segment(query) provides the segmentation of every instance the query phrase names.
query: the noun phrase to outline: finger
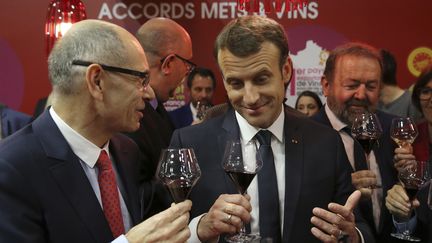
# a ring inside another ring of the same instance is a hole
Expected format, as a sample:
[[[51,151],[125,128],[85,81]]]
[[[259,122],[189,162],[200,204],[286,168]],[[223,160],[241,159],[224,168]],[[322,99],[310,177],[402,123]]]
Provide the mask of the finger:
[[[346,206],[348,210],[352,212],[353,209],[355,208],[359,201],[361,196],[361,192],[357,190],[356,190],[349,196],[345,204],[345,208]]]
[[[334,224],[332,224],[321,218],[316,216],[312,216],[314,217],[311,217],[311,223],[319,229],[326,234],[333,235],[338,235],[340,231],[338,227]]]
[[[317,221],[315,222],[320,223],[319,227],[320,229],[324,229],[331,230],[334,225],[339,225],[345,220],[336,213],[335,213],[321,208],[315,207],[312,211],[316,218],[320,219],[322,221]],[[327,231],[325,232],[332,233],[334,232]]]
[[[333,236],[326,234],[319,229],[315,227],[312,227],[311,229],[311,233],[317,238],[321,241],[324,242],[337,242],[337,239]]]
[[[176,234],[171,237],[166,242],[183,243],[187,241],[190,237],[191,233],[189,228],[187,227],[184,228]]]
[[[219,198],[228,203],[233,204],[240,206],[244,208],[250,212],[252,209],[251,205],[249,201],[245,196],[238,194],[234,194],[228,195],[230,194],[225,194],[220,196],[221,197]],[[250,200],[250,196],[248,196],[249,198]]]
[[[375,178],[376,176],[374,172],[370,170],[359,170],[361,171],[357,171],[353,173],[352,172],[352,176],[355,178],[371,177]]]
[[[368,188],[376,185],[377,183],[377,179],[374,177],[367,177],[369,178],[363,177],[365,178],[359,178],[352,181],[353,185],[357,188],[355,189],[364,188]]]

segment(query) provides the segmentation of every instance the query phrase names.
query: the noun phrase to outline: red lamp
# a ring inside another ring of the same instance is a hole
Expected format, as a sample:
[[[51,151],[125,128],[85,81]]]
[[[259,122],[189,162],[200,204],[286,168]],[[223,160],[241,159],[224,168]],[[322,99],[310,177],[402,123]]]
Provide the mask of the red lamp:
[[[264,2],[264,9],[266,13],[271,12],[272,7],[272,3],[274,3],[274,11],[279,13],[282,9],[282,4],[284,3],[286,4],[285,11],[287,12],[291,10],[291,6],[294,9],[303,8],[308,2],[308,0],[237,0],[237,8],[240,10],[244,10],[248,12],[252,12],[259,13],[260,11],[260,2]]]
[[[46,52],[48,56],[53,47],[56,40],[62,37],[66,32],[71,27],[73,23],[86,19],[86,15],[85,8],[84,4],[79,0],[51,0],[49,5],[46,19],[45,30]]]

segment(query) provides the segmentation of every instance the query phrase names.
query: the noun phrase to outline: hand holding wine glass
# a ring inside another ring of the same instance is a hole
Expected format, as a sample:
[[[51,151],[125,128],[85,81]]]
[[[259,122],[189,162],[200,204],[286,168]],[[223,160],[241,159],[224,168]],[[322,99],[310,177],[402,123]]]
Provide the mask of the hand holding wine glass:
[[[409,163],[400,171],[398,176],[401,184],[405,190],[411,202],[415,199],[416,195],[419,190],[430,178],[430,167],[428,161],[413,161]],[[417,242],[421,241],[419,238],[412,236],[410,231],[408,227],[408,223],[406,221],[404,224],[404,229],[402,229],[402,232],[394,233],[391,234],[393,237],[407,241]]]
[[[225,171],[229,176],[236,186],[239,193],[244,194],[257,173],[262,167],[262,160],[257,157],[255,152],[247,151],[243,152],[242,143],[238,140],[229,140],[226,145],[222,165]],[[228,236],[224,239],[229,242],[250,242],[259,239],[259,235],[247,234],[244,225],[243,226],[239,233],[235,235]]]
[[[179,203],[187,199],[192,188],[201,176],[201,172],[193,149],[189,148],[182,148],[178,149],[163,149],[160,157],[158,169],[156,173],[158,177],[168,189],[175,203]]]

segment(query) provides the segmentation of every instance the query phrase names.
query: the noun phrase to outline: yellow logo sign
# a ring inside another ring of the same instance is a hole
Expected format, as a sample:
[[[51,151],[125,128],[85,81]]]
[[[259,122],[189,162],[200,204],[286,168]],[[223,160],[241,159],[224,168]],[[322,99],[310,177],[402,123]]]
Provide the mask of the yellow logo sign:
[[[407,61],[407,65],[409,70],[414,76],[418,77],[421,73],[427,66],[432,65],[432,51],[430,48],[426,47],[421,47],[414,49],[409,55]]]

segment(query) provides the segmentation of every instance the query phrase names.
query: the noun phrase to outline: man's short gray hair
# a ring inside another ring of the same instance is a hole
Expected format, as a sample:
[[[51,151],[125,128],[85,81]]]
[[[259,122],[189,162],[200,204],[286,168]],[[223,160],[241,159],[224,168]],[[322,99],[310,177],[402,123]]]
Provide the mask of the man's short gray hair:
[[[76,94],[84,73],[85,68],[78,66],[72,66],[72,60],[80,60],[109,65],[117,65],[126,62],[125,52],[125,48],[118,34],[113,25],[99,21],[91,20],[87,20],[85,24],[81,23],[77,28],[72,27],[70,31],[56,43],[49,56],[48,61],[48,67],[49,77],[55,91],[65,94]]]

